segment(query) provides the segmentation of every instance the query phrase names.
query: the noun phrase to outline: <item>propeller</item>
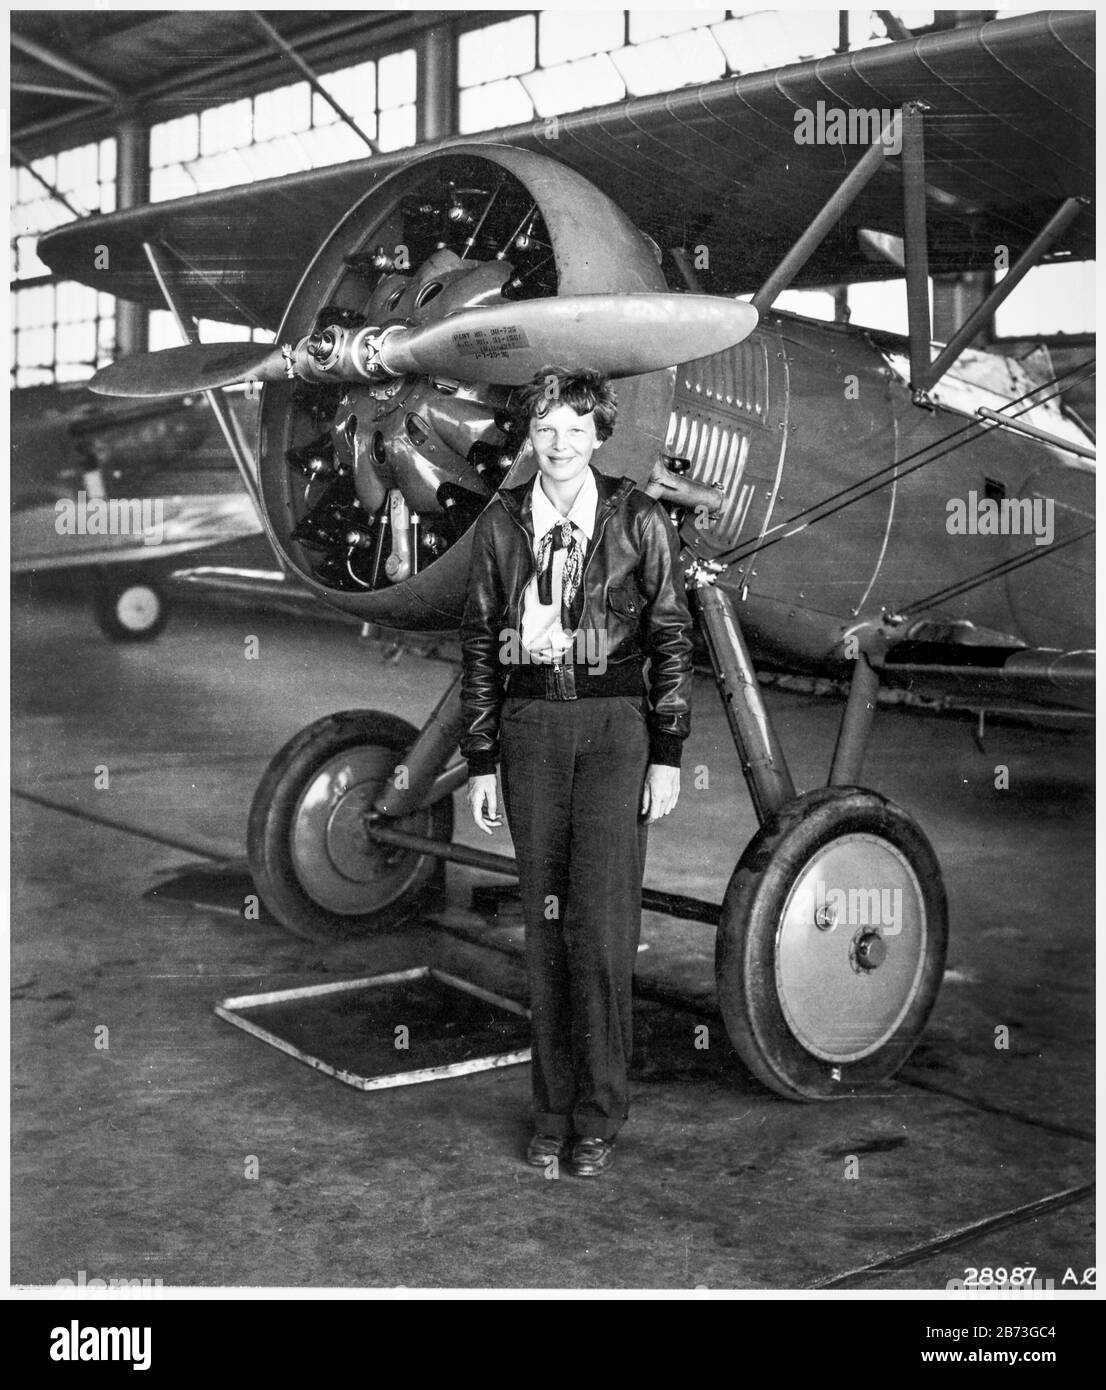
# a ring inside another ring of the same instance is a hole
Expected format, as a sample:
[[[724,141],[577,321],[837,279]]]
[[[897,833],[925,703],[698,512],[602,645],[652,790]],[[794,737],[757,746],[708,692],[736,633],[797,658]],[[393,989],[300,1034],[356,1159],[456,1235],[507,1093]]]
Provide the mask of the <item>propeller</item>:
[[[282,349],[264,345],[235,343],[231,344],[196,344],[122,358],[97,372],[88,383],[90,389],[98,394],[129,397],[160,397],[181,395],[239,383],[253,379],[265,382],[278,380],[288,375]]]
[[[547,364],[580,364],[614,377],[635,376],[717,353],[745,339],[758,323],[758,312],[748,303],[715,296],[662,293],[633,293],[562,296],[463,309],[430,322],[361,329],[328,327],[290,348],[232,344],[196,345],[123,359],[98,372],[89,384],[93,391],[106,395],[173,396],[251,380],[267,382],[293,376],[312,381],[378,380],[414,373],[513,386],[526,383]]]
[[[419,372],[508,385],[521,385],[550,363],[585,365],[612,377],[634,376],[707,356],[741,342],[755,328],[759,317],[750,304],[720,297],[643,293],[569,296],[529,300],[464,311],[384,337],[380,344],[381,363],[389,373]]]

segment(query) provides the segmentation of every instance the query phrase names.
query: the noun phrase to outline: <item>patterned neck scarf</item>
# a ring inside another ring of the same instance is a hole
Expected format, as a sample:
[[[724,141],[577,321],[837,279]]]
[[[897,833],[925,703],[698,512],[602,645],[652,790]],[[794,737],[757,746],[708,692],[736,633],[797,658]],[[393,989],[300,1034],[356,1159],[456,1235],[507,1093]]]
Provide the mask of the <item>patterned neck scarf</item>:
[[[561,623],[565,631],[573,631],[571,608],[579,588],[583,562],[583,551],[571,522],[566,519],[550,529],[540,540],[537,557],[538,569],[538,598],[540,603],[547,606],[552,604],[553,557],[556,550],[565,549],[566,555],[562,576]]]

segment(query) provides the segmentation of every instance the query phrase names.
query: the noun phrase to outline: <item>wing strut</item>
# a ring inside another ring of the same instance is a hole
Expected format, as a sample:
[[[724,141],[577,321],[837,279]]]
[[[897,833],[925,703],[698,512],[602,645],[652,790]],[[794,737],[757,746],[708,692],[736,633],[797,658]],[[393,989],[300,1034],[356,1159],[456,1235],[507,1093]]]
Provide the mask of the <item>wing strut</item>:
[[[929,404],[920,394],[923,373],[929,368],[932,331],[929,294],[929,261],[927,236],[924,134],[924,105],[912,102],[904,110],[902,116],[902,151],[904,242],[911,386],[916,404]]]
[[[983,301],[964,321],[938,355],[911,384],[926,391],[937,383],[1026,274],[1038,264],[1057,239],[1065,232],[1084,206],[1084,199],[1072,197],[1065,200],[999,283],[994,286]],[[915,373],[912,360],[912,378]]]
[[[874,142],[844,179],[752,298],[752,303],[762,317],[780,293],[787,288],[835,224],[856,199],[881,167],[889,147],[898,147],[903,116],[897,113],[891,126],[882,139]]]
[[[380,154],[379,145],[356,123],[354,119],[322,84],[315,72],[299,53],[259,12],[250,11],[252,17],[274,45],[301,71],[314,93],[330,105],[344,123],[365,143],[373,154]]]
[[[261,503],[251,451],[225,399],[219,390],[205,390],[204,394],[225,438],[240,475],[246,492],[253,504],[263,527],[267,529],[264,509]],[[198,343],[199,336],[195,325],[183,315],[174,296],[169,272],[160,247],[149,241],[143,243],[143,248],[160,290],[186,344]]]

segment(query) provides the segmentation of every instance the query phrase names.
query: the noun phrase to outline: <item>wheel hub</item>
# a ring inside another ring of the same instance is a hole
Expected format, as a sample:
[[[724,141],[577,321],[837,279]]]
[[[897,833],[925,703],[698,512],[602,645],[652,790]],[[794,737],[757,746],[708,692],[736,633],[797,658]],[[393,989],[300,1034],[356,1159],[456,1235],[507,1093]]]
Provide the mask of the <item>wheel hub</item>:
[[[366,820],[381,786],[395,771],[395,755],[380,747],[360,747],[341,753],[322,766],[303,792],[292,821],[291,838],[292,857],[300,881],[313,900],[334,912],[355,914],[364,910],[365,886],[386,890],[389,879],[409,873],[411,854],[374,843],[366,833]],[[412,817],[395,823],[405,829]]]
[[[151,627],[158,617],[160,603],[156,594],[151,588],[145,585],[133,585],[120,594],[116,604],[116,611],[120,623],[130,631],[141,632]]]
[[[907,859],[895,846],[875,835],[854,834],[833,839],[808,860],[787,897],[777,936],[776,981],[781,1008],[793,1036],[812,1054],[832,1064],[854,1062],[873,1053],[894,1035],[915,997],[926,956],[927,926],[922,889]]]

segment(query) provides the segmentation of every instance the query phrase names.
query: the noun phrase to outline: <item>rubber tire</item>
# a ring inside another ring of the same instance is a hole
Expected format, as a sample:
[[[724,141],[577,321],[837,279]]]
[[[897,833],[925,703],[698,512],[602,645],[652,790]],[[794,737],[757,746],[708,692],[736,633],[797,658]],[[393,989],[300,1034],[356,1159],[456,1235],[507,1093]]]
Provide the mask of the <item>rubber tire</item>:
[[[359,916],[335,913],[311,899],[296,875],[291,849],[291,827],[302,792],[325,763],[343,751],[366,744],[385,747],[391,754],[404,754],[420,731],[403,719],[384,712],[356,710],[329,715],[304,728],[275,755],[258,786],[250,809],[247,838],[248,861],[256,888],[267,909],[289,932],[310,941],[347,941],[391,928],[410,918],[429,895],[444,884],[444,862],[431,855],[412,856],[412,873],[402,892],[381,907]],[[422,835],[449,843],[453,832],[453,799],[447,796],[422,813],[423,823],[413,827],[407,817],[403,824]]]
[[[773,1091],[790,1099],[807,1101],[840,1098],[889,1078],[903,1065],[921,1034],[935,1002],[943,976],[948,938],[947,902],[939,863],[926,835],[906,811],[875,792],[857,787],[829,787],[806,793],[790,802],[751,840],[734,871],[723,902],[716,943],[716,977],[719,1001],[731,1042],[748,1070]],[[856,833],[879,835],[894,845],[909,861],[921,885],[927,925],[926,955],[916,996],[893,1037],[869,1057],[839,1066],[840,1079],[833,1079],[829,1063],[805,1050],[788,1028],[776,987],[776,938],[780,915],[792,886],[811,855],[838,836]]]
[[[145,575],[114,573],[99,578],[93,601],[93,612],[99,629],[111,640],[117,642],[144,642],[154,640],[165,628],[169,615],[169,604],[163,585]],[[159,602],[154,622],[140,629],[129,626],[121,620],[119,613],[120,600],[131,590],[140,587],[150,590]]]

